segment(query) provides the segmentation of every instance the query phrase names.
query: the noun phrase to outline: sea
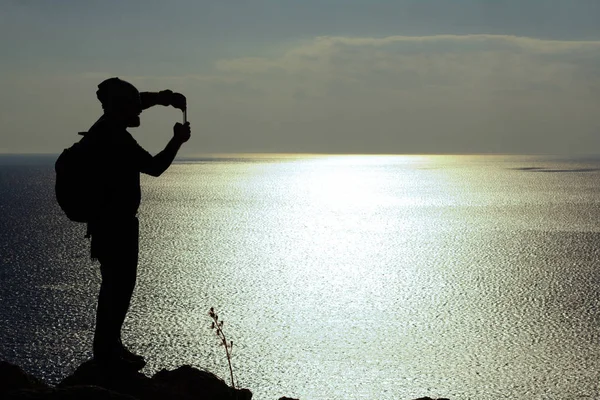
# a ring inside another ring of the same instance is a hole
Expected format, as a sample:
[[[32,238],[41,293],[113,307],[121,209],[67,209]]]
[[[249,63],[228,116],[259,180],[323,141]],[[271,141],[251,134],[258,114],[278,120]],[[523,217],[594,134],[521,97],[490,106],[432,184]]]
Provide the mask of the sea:
[[[413,399],[425,396],[458,399],[600,399],[600,157],[497,155],[405,155],[213,155],[176,161],[160,178],[142,176],[143,201],[138,214],[141,228],[138,281],[123,332],[123,342],[149,360],[143,372],[149,375],[186,364],[211,371],[231,384],[227,355],[211,326],[210,307],[219,315],[227,341],[233,341],[231,363],[236,386],[250,389],[258,400],[287,396],[300,399]],[[84,225],[69,221],[54,200],[54,156],[1,156],[0,161],[0,357],[54,385],[90,358],[100,277],[98,264],[90,259]]]

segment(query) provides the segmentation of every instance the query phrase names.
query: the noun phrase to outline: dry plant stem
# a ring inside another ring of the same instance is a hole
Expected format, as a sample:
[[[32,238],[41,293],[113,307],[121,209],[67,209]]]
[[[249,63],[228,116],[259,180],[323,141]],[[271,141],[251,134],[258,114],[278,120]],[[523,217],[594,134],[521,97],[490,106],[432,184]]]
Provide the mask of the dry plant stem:
[[[231,362],[232,350],[233,342],[232,341],[228,344],[224,333],[222,329],[223,325],[223,321],[218,321],[218,316],[212,307],[209,312],[209,316],[213,319],[213,323],[211,327],[212,329],[216,329],[216,333],[225,349],[229,368],[232,385],[233,388],[236,389],[236,385],[235,385],[232,366]]]

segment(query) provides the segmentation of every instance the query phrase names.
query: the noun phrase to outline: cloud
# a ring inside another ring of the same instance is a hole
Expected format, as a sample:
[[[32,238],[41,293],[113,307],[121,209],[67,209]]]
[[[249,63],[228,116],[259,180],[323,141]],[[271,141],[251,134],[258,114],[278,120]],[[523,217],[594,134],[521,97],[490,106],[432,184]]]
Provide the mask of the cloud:
[[[283,76],[287,79],[309,73],[311,78],[333,80],[362,78],[379,74],[393,73],[401,80],[417,76],[425,79],[424,86],[431,86],[443,81],[452,86],[462,86],[469,83],[477,84],[484,80],[489,84],[500,81],[503,87],[506,81],[523,82],[544,82],[561,85],[569,81],[567,75],[579,68],[583,69],[586,65],[596,67],[600,66],[600,42],[583,42],[553,41],[510,36],[480,35],[442,35],[423,37],[394,36],[382,38],[320,37],[311,41],[291,48],[279,56],[272,58],[237,58],[218,61],[215,67],[221,72],[229,74],[252,75],[268,74],[273,77]]]
[[[426,57],[436,57],[438,62],[441,57],[470,64],[477,55],[504,55],[508,54],[532,57],[548,55],[560,56],[581,55],[589,55],[600,50],[600,42],[583,42],[553,41],[511,36],[483,35],[440,35],[421,37],[393,36],[382,38],[318,37],[307,43],[293,47],[280,56],[272,59],[253,57],[229,59],[217,62],[217,69],[227,72],[260,73],[278,71],[294,72],[303,71],[323,71],[338,68],[349,70],[358,63],[370,62],[371,66],[388,68],[392,66],[408,68],[423,67],[422,61]],[[408,64],[394,64],[390,62],[399,60],[408,61]],[[443,67],[442,63],[437,66]]]
[[[292,43],[268,57],[240,57],[217,60],[212,70],[200,70],[193,74],[164,76],[121,76],[144,90],[174,89],[186,93],[195,137],[186,147],[188,153],[213,152],[270,152],[425,153],[570,153],[593,152],[600,148],[598,111],[600,107],[600,42],[543,40],[525,37],[490,35],[441,35],[418,37],[397,36],[381,37],[318,37],[308,41]],[[64,142],[69,137],[66,132],[81,130],[91,124],[99,109],[93,93],[100,80],[120,74],[107,71],[32,80],[28,77],[1,82],[13,95],[2,104],[3,123],[14,131],[23,131],[0,142],[0,147],[12,148],[23,143],[43,143],[45,152],[53,143],[48,131],[55,130]],[[138,140],[152,151],[160,150],[172,125],[181,116],[174,110],[157,109],[143,115],[144,134]],[[28,104],[28,117],[23,123],[21,107]],[[53,101],[60,90],[62,102]]]
[[[600,42],[543,40],[523,37],[491,35],[442,35],[419,37],[393,36],[380,38],[362,37],[318,37],[310,41],[291,46],[277,56],[222,59],[214,66],[219,73],[242,82],[246,87],[260,89],[262,95],[246,98],[241,94],[235,99],[257,116],[268,115],[278,128],[287,129],[275,141],[283,148],[287,142],[307,148],[306,141],[314,140],[317,145],[331,151],[370,152],[388,151],[395,152],[538,152],[589,151],[591,144],[600,144],[595,137],[599,125],[595,116],[600,105]]]

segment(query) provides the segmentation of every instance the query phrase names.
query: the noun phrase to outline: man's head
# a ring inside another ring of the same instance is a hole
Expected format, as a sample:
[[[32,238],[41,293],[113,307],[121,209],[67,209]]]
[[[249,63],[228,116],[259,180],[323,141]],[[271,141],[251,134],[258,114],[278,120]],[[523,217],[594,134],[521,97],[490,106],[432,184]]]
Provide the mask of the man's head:
[[[140,92],[131,84],[116,77],[105,80],[99,84],[96,94],[101,103],[106,115],[124,123],[128,127],[136,127],[140,125],[140,121],[139,116],[142,110],[141,105]]]

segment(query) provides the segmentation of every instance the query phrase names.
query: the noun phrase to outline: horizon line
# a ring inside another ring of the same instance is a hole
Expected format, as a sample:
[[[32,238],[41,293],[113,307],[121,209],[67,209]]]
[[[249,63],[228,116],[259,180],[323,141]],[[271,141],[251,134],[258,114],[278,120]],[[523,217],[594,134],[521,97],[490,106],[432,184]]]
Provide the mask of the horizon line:
[[[331,156],[576,156],[580,157],[591,156],[600,156],[600,153],[532,153],[488,152],[441,152],[437,153],[429,152],[389,153],[368,153],[334,152],[330,153],[324,152],[250,152],[216,152],[206,153],[184,154],[178,155],[175,160],[193,159],[200,158],[239,157],[270,157],[274,156],[289,157],[308,157]],[[0,157],[15,156],[20,156],[25,157],[30,156],[47,157],[54,156],[58,157],[62,151],[60,152],[18,152],[10,153],[0,152]]]

